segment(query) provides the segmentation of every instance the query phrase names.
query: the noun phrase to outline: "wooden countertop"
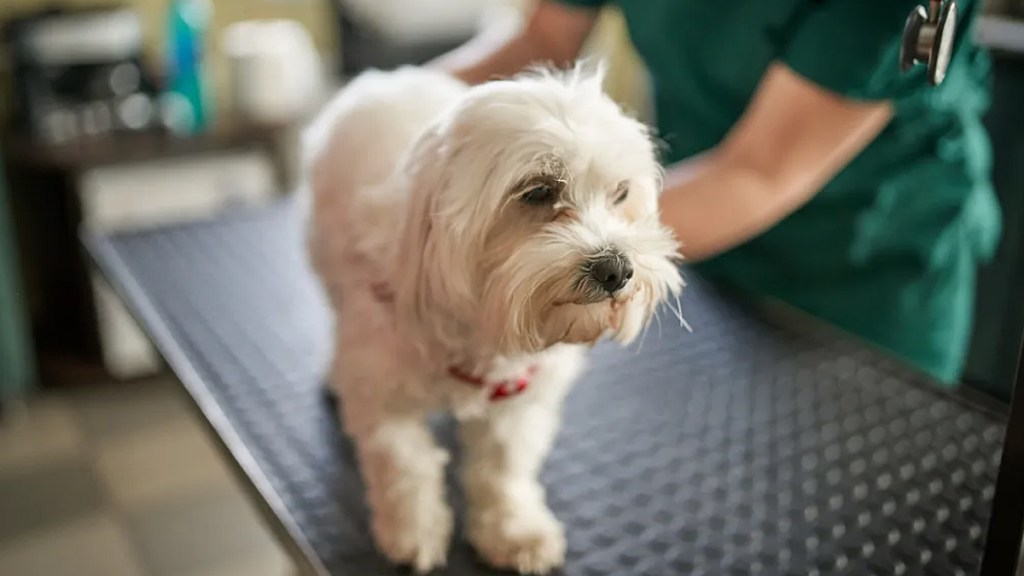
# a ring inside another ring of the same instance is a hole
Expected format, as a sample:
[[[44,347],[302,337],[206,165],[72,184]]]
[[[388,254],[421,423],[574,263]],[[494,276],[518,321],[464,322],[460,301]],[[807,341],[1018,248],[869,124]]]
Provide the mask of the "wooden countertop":
[[[9,134],[3,145],[4,152],[13,164],[34,168],[76,171],[106,165],[145,161],[192,154],[199,152],[237,148],[269,142],[283,135],[295,123],[289,122],[257,123],[233,120],[222,120],[207,131],[193,136],[176,136],[168,132],[155,130],[151,132],[131,134],[122,134],[83,138],[63,144],[49,144],[37,142],[24,135]]]

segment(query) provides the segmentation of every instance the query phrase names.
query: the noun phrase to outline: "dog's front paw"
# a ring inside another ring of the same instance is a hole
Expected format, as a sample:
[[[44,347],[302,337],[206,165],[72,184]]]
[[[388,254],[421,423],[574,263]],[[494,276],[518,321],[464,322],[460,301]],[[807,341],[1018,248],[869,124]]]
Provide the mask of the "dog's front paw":
[[[437,505],[428,510],[420,510],[415,518],[399,516],[389,520],[378,515],[373,528],[376,543],[381,552],[395,565],[412,567],[420,575],[445,566],[447,557],[453,522],[451,511],[445,505]]]
[[[564,564],[566,549],[564,529],[547,507],[540,504],[511,508],[472,511],[468,529],[468,537],[473,546],[486,562],[497,568],[514,570],[524,574],[546,574]]]

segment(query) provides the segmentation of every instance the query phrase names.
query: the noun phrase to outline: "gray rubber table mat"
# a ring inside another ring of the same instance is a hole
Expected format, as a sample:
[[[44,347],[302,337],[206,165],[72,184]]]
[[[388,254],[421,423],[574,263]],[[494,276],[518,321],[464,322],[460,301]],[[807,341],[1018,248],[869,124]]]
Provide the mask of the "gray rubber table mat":
[[[563,573],[576,576],[910,574],[963,575],[978,572],[1006,419],[947,394],[855,342],[779,328],[757,320],[695,281],[681,301],[692,335],[666,314],[639,345],[627,350],[611,345],[598,347],[566,405],[565,424],[543,473],[552,508],[566,524],[570,555]],[[136,314],[258,494],[282,539],[312,572],[357,576],[396,573],[372,549],[358,469],[318,377],[328,355],[330,317],[301,252],[299,227],[285,204],[209,221],[85,240],[96,261]],[[490,574],[458,537],[444,575]],[[442,421],[440,436],[450,438]]]

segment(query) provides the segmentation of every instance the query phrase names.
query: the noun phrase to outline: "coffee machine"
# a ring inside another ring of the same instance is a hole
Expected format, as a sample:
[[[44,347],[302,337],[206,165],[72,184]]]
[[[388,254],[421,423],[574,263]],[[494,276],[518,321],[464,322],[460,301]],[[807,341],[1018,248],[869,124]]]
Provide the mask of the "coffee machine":
[[[99,7],[84,9],[54,9],[41,11],[14,19],[5,27],[4,36],[12,62],[16,129],[34,140],[46,143],[63,143],[81,138],[121,132],[150,130],[159,124],[157,84],[144,65],[141,23],[138,14],[128,7]]]

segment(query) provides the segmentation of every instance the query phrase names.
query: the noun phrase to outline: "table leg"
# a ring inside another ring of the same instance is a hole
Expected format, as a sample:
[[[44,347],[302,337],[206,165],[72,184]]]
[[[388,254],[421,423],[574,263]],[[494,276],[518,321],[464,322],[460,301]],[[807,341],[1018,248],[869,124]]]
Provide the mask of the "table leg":
[[[1024,530],[1024,336],[1022,338],[1014,389],[1011,402],[1009,418],[987,535],[980,576],[1014,576],[1018,573]]]

